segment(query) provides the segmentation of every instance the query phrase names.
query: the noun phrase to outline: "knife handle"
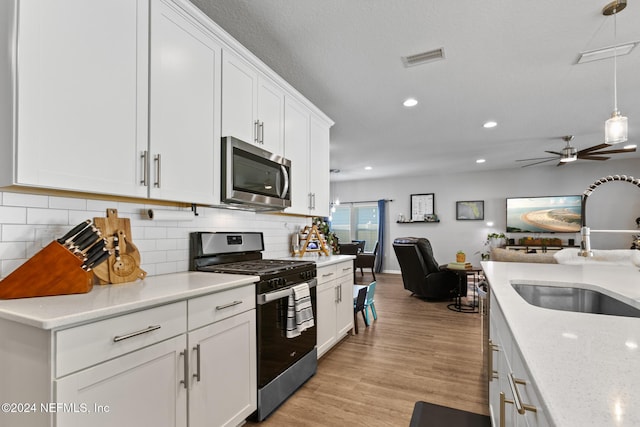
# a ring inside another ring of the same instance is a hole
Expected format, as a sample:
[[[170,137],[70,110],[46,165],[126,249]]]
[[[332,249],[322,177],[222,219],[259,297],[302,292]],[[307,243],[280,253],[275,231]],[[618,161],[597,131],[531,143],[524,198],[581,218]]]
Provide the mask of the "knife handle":
[[[86,227],[90,225],[92,221],[88,219],[83,222],[77,225],[68,232],[62,237],[58,239],[57,238],[57,243],[64,244],[86,228]]]
[[[98,256],[96,260],[91,263],[86,263],[81,267],[87,271],[89,271],[109,258],[111,254],[111,252],[107,250],[106,249],[103,253]]]

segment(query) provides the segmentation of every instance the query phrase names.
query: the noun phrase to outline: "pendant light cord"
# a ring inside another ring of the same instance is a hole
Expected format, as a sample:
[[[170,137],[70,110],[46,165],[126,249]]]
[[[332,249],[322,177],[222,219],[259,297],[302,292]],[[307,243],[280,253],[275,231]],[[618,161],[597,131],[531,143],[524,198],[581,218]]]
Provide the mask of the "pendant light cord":
[[[614,110],[617,114],[618,111],[617,104],[617,13],[614,13]]]

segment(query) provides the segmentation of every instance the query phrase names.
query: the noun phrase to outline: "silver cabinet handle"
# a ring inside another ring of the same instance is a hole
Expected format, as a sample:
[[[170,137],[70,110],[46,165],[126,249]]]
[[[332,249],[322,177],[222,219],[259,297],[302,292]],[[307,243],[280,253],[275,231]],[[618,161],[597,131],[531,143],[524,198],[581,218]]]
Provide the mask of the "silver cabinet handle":
[[[325,277],[329,277],[333,275],[334,273],[332,272],[330,273],[324,274],[322,275],[323,279]]]
[[[161,154],[157,154],[154,158],[154,161],[156,165],[156,178],[154,183],[154,187],[159,188],[160,188],[161,184]]]
[[[312,193],[312,209],[316,210],[316,197],[315,193]]]
[[[157,330],[161,328],[161,325],[154,325],[141,330],[123,335],[116,336],[113,338],[113,342],[118,342],[137,336],[151,332]]]
[[[337,285],[334,289],[335,299],[334,303],[335,301],[336,305],[339,301],[339,291]]]
[[[240,301],[237,300],[230,303],[225,304],[221,305],[215,307],[216,310],[221,310],[235,306],[243,303],[244,302],[240,300]]]
[[[183,362],[184,375],[184,379],[180,381],[180,384],[183,384],[185,389],[189,388],[188,387],[187,381],[188,375],[188,370],[187,349],[186,349],[182,352],[180,352],[180,356],[184,357]]]
[[[149,172],[148,155],[148,150],[147,152],[146,150],[142,152],[140,157],[142,162],[142,178],[140,182],[141,185],[146,186],[148,185]]]
[[[343,268],[342,271],[344,272],[352,270],[352,268],[350,267],[345,267],[347,268]]]
[[[200,344],[198,344],[192,349],[197,352],[196,353],[196,373],[192,375],[194,376],[192,377],[196,378],[197,382],[200,382],[201,378],[201,367],[200,348]]]
[[[254,122],[254,143],[258,144],[259,142],[260,144],[259,137],[259,122],[260,121],[256,120]]]
[[[262,144],[264,144],[264,122],[260,122],[259,129],[260,132],[259,141]]]

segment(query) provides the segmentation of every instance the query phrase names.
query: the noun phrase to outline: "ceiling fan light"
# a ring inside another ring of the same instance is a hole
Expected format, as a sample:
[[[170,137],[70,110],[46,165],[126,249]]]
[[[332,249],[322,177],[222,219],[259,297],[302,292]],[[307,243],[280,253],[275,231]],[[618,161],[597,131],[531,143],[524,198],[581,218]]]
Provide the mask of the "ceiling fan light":
[[[605,122],[605,143],[611,145],[626,142],[628,138],[628,121],[627,117],[621,115],[618,110],[614,110],[610,119]]]
[[[576,160],[577,160],[577,149],[574,147],[567,145],[566,147],[562,149],[562,153],[560,161],[564,163],[568,162],[572,162]]]

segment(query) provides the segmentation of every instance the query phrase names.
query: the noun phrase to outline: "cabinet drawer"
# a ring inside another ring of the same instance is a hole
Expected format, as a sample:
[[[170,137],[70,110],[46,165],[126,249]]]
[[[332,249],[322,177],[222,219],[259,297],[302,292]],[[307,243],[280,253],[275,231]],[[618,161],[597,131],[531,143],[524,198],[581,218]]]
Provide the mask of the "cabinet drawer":
[[[352,277],[354,268],[354,264],[353,260],[349,260],[351,261],[344,262],[337,264],[336,265],[337,277],[343,277],[351,275]]]
[[[99,321],[55,332],[56,375],[58,378],[81,369],[178,335],[186,332],[186,302],[178,302]]]
[[[255,308],[255,284],[236,288],[192,299],[188,301],[188,329],[192,330],[221,320],[249,310]]]
[[[318,286],[322,284],[335,279],[338,277],[337,273],[336,264],[332,264],[330,265],[317,268],[317,282]]]

